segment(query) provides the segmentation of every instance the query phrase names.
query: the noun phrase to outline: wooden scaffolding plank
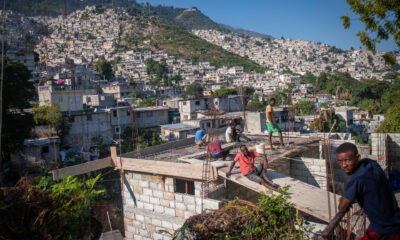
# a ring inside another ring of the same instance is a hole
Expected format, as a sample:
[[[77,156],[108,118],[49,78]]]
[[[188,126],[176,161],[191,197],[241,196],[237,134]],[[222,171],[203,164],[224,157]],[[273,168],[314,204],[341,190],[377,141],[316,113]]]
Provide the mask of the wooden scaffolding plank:
[[[276,172],[272,169],[268,169],[267,174],[269,178],[273,180],[273,182],[281,186],[289,185],[290,187],[288,192],[291,197],[290,202],[296,205],[299,210],[304,212],[324,221],[330,222],[327,201],[327,195],[325,190],[318,188],[295,179]],[[263,192],[269,190],[263,186],[252,181],[241,175],[240,170],[238,169],[233,170],[230,178],[226,178],[226,173],[229,169],[229,167],[226,167],[218,169],[218,175],[226,179],[236,183],[242,186],[257,192]],[[333,217],[335,213],[334,206],[334,200],[335,196],[332,192],[330,195],[331,199],[331,212]],[[338,200],[340,196],[336,194],[336,199]]]
[[[193,164],[162,161],[146,160],[142,159],[126,158],[122,157],[121,159],[123,168],[126,171],[130,171],[146,173],[157,175],[169,176],[197,180],[202,180],[202,172],[203,168],[202,164]],[[211,180],[215,180],[217,177],[217,171],[215,167],[211,166],[210,172]],[[118,164],[117,168],[121,168],[120,164]]]
[[[84,174],[93,171],[108,167],[113,167],[114,165],[110,157],[107,157],[107,158],[91,161],[84,163],[72,166],[54,170],[52,172],[53,178],[54,180],[58,180],[64,177],[73,176]]]

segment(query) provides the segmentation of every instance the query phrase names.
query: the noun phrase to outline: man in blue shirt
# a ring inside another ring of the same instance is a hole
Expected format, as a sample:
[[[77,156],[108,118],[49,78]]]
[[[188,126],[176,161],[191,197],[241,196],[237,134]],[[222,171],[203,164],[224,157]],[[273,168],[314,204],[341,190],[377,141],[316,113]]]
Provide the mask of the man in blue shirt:
[[[343,195],[339,200],[339,205],[338,207],[340,212],[346,212],[355,201],[360,205],[370,221],[367,231],[362,239],[400,239],[400,210],[390,185],[383,171],[377,162],[366,158],[362,160],[356,146],[351,143],[344,143],[337,148],[336,153],[337,162],[343,171],[350,177]]]
[[[200,146],[204,146],[208,143],[209,139],[208,135],[204,129],[199,129],[201,130],[196,131],[195,136],[195,142],[200,148]]]

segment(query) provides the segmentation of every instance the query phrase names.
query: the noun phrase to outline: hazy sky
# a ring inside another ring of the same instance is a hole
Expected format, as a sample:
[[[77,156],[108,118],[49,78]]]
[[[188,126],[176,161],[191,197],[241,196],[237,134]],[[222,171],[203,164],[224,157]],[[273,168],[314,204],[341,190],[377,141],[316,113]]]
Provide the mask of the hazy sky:
[[[157,5],[172,6],[182,8],[196,7],[215,22],[271,35],[278,38],[282,36],[286,38],[295,39],[299,39],[322,42],[345,49],[349,49],[350,47],[359,48],[361,45],[356,34],[359,30],[363,29],[363,24],[357,21],[353,21],[351,27],[347,30],[343,29],[340,17],[346,13],[352,17],[351,11],[345,0],[137,0],[138,3],[148,2],[152,5]],[[396,45],[393,40],[383,42],[377,46],[378,50],[382,51],[397,50]]]

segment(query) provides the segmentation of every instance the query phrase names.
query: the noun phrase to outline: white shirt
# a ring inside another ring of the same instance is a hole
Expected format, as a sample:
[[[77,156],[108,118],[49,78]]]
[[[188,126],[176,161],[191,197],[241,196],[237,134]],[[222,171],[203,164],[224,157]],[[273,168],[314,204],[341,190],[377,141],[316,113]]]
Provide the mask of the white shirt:
[[[232,133],[232,128],[229,126],[226,131],[225,136],[227,144],[228,143],[232,142],[230,136]]]

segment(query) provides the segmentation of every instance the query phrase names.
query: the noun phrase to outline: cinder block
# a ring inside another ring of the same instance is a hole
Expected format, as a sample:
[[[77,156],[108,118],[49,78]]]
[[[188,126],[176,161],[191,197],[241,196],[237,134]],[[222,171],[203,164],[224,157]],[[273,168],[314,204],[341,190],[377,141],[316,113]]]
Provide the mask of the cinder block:
[[[149,182],[147,181],[140,180],[139,182],[139,186],[145,188],[149,188]]]
[[[133,188],[133,192],[137,194],[143,194],[143,188],[138,186],[134,186]]]
[[[165,207],[169,207],[170,203],[170,201],[165,199],[160,199],[160,204]]]
[[[153,197],[151,196],[153,196],[153,191],[152,190],[147,188],[143,188],[143,194],[149,196]]]
[[[189,204],[185,207],[187,207],[187,210],[192,212],[196,213],[196,209],[194,204]]]
[[[153,233],[152,237],[153,237],[154,240],[163,240],[163,235],[162,235],[158,233]]]
[[[156,205],[160,205],[160,199],[158,198],[150,197],[150,199],[149,199],[151,204]]]
[[[183,198],[183,202],[186,204],[195,204],[195,197],[190,195],[184,195]]]
[[[124,224],[128,225],[132,225],[132,223],[133,219],[124,217]]]
[[[163,235],[163,240],[172,240],[172,237],[171,237],[167,235]]]
[[[134,238],[134,240],[143,240],[143,237],[139,235],[135,235]]]
[[[166,192],[163,193],[164,199],[173,200],[174,200],[174,193]]]
[[[162,227],[167,228],[173,229],[171,228],[173,227],[171,222],[167,221],[162,221]]]
[[[310,166],[310,169],[308,169],[312,172],[320,172],[321,171],[321,167],[319,166]]]
[[[184,218],[186,219],[194,215],[195,215],[195,213],[188,211],[184,211]]]
[[[145,203],[144,204],[144,209],[153,211],[154,209],[154,205],[153,204]]]
[[[133,235],[134,236],[132,232],[126,231],[125,232],[125,238],[128,239],[133,239]]]
[[[147,216],[145,216],[145,221],[144,219],[145,224],[151,223],[151,217]]]
[[[175,212],[175,216],[178,217],[183,217],[184,215],[184,211],[182,210],[177,210],[176,208]]]
[[[175,208],[179,210],[186,210],[186,207],[184,203],[175,203]]]
[[[146,226],[146,230],[150,232],[155,232],[156,231],[156,227],[154,225],[150,224],[149,224],[144,225]]]
[[[153,218],[152,220],[152,224],[157,227],[161,227],[162,225],[161,220]]]
[[[138,234],[138,228],[137,228],[133,226],[131,226],[125,225],[125,230],[130,232],[134,234],[134,235],[137,234]]]
[[[137,208],[144,208],[144,202],[138,201],[136,202]]]
[[[150,201],[150,197],[146,195],[139,195],[139,200],[143,202],[144,203],[149,203]]]
[[[132,179],[134,179],[141,180],[142,178],[142,174],[138,173],[136,173],[130,172]]]
[[[219,209],[220,205],[220,202],[216,200],[206,199],[204,199],[203,205],[204,203],[204,208],[209,209]]]
[[[164,207],[159,205],[154,205],[154,211],[158,213],[164,213]]]
[[[139,229],[139,235],[143,237],[148,237],[149,236],[149,232],[147,230],[143,229]],[[136,236],[135,237],[136,239]]]
[[[173,185],[174,183],[173,182],[173,178],[169,177],[166,177],[165,180],[165,185]]]
[[[139,214],[135,214],[135,218],[137,221],[144,222],[144,216]]]
[[[166,191],[173,193],[174,191],[174,186],[172,185],[166,185],[165,188]]]
[[[153,190],[153,196],[159,198],[163,198],[163,192],[159,190]]]
[[[164,212],[166,215],[175,216],[175,209],[166,207],[164,207]]]
[[[178,193],[176,193],[175,196],[175,201],[178,202],[183,202],[183,195]]]

